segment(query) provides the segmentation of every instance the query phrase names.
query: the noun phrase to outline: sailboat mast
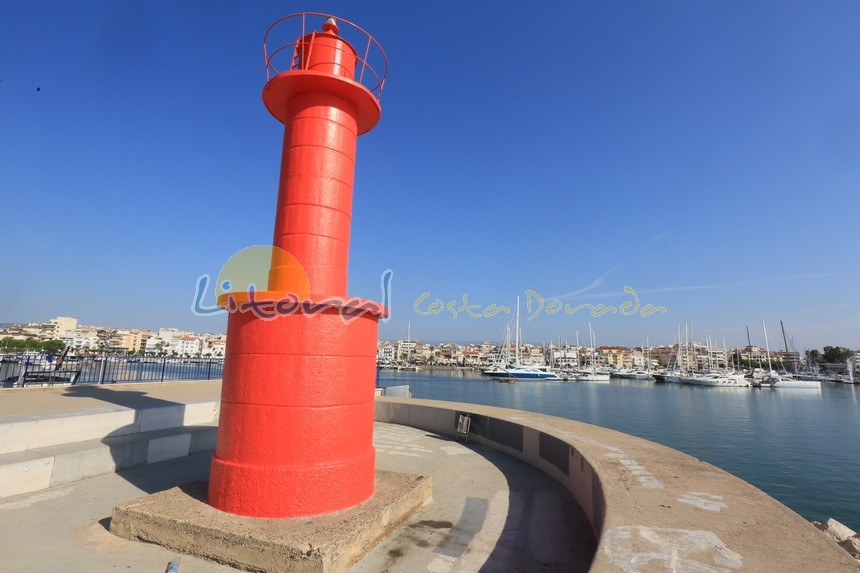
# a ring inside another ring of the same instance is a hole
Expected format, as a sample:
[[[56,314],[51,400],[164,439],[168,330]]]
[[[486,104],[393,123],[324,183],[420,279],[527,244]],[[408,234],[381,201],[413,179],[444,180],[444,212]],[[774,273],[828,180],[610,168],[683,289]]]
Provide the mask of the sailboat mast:
[[[784,341],[784,348],[787,355],[789,351],[789,350],[787,342],[787,339],[784,327],[783,322],[784,321],[780,320],[780,323],[782,334]]]
[[[767,360],[770,373],[773,371],[772,366],[769,348],[769,344],[767,332],[764,320],[762,323],[763,327],[766,346]]]
[[[516,315],[515,350],[515,365],[518,366],[520,365],[520,342],[519,344],[520,336],[519,318],[520,308],[520,298],[518,294],[517,299]]]
[[[708,334],[707,339],[707,354],[708,370],[713,370],[712,347],[712,341],[711,336],[712,335]]]
[[[408,347],[407,362],[411,364],[413,351],[413,346],[409,343]],[[411,321],[408,321],[407,342],[411,343]]]
[[[785,356],[786,360],[790,359],[789,358],[789,349],[786,335],[782,319],[780,320],[780,324],[782,332],[783,340],[784,340]],[[797,369],[797,364],[792,360],[792,370],[794,373]]]
[[[589,331],[589,366],[591,370],[593,374],[595,370],[594,341],[593,340],[593,333],[592,328],[590,322],[588,323]]]
[[[691,360],[689,344],[690,337],[689,334],[689,325],[685,322],[685,364],[687,371],[691,370],[690,365]]]
[[[693,324],[690,320],[689,327],[689,341],[692,345],[690,349],[691,353],[691,361],[695,361],[695,366],[692,370],[698,370],[699,366],[698,362],[698,356],[696,352],[695,346],[695,342],[693,336]]]
[[[646,371],[650,373],[651,365],[651,349],[648,335],[646,333],[646,346],[647,350],[646,359]]]

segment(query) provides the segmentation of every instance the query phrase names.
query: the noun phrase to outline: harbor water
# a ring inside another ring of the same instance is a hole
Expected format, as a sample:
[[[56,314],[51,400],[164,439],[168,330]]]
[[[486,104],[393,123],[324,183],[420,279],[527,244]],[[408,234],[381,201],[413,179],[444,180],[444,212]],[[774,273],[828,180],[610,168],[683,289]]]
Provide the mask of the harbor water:
[[[855,530],[860,530],[860,386],[823,382],[820,389],[776,389],[724,388],[655,383],[651,381],[613,379],[610,383],[543,381],[519,381],[514,384],[501,384],[473,371],[414,372],[379,371],[377,384],[383,387],[408,384],[416,398],[458,401],[533,411],[599,425],[661,443],[722,468],[751,483],[811,521],[832,517]]]

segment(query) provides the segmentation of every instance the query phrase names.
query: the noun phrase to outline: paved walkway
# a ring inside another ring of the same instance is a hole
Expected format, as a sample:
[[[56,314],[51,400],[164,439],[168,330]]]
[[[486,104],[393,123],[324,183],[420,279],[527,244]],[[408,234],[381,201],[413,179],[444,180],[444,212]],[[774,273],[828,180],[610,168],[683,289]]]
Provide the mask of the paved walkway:
[[[428,571],[434,573],[478,571],[586,571],[594,551],[594,539],[582,512],[562,487],[534,468],[487,448],[454,442],[414,428],[376,423],[375,442],[378,450],[378,468],[433,475],[434,499],[355,566],[356,573]],[[177,557],[175,553],[157,546],[123,540],[106,531],[107,519],[114,504],[190,481],[207,478],[209,455],[198,456],[146,466],[0,501],[0,568],[5,572],[129,571],[150,573],[163,571],[168,561]],[[181,556],[180,573],[228,572],[234,569],[194,557]]]
[[[589,525],[576,502],[559,484],[532,467],[506,455],[479,445],[466,445],[410,427],[377,423],[374,442],[378,450],[378,468],[432,475],[434,489],[433,502],[426,506],[401,528],[372,551],[352,570],[356,573],[392,572],[426,572],[437,573],[481,571],[494,572],[534,571],[575,573],[587,571],[594,553],[595,541]]]

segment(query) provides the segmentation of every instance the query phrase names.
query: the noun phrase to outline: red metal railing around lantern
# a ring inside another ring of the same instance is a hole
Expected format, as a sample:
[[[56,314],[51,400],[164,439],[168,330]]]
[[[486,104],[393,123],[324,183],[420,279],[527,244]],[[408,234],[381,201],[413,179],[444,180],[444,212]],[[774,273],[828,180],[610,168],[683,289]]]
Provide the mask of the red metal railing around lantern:
[[[305,39],[309,34],[318,33],[327,19],[333,19],[339,28],[337,34],[353,48],[356,61],[356,68],[352,79],[366,88],[379,100],[381,96],[388,70],[388,59],[379,42],[366,31],[357,25],[347,20],[328,14],[316,12],[302,12],[288,15],[277,20],[269,26],[264,36],[263,45],[267,81],[283,72],[306,69],[313,44]],[[292,41],[277,42],[277,48],[270,52],[269,47],[274,35],[284,35],[288,38],[295,38],[298,33],[298,38]]]

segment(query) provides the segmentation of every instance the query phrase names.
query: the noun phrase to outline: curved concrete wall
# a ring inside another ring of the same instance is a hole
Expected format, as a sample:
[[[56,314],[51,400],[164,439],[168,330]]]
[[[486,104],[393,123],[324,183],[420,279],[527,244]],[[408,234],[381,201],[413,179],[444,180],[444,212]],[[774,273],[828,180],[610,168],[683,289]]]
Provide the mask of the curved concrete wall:
[[[626,573],[661,571],[707,573],[742,571],[790,573],[858,571],[857,565],[848,554],[800,516],[750,484],[718,468],[665,446],[615,431],[575,421],[523,411],[452,402],[377,397],[375,408],[376,421],[405,425],[454,437],[459,414],[471,414],[470,441],[480,443],[529,463],[561,483],[580,504],[600,540],[591,572],[620,571]]]

